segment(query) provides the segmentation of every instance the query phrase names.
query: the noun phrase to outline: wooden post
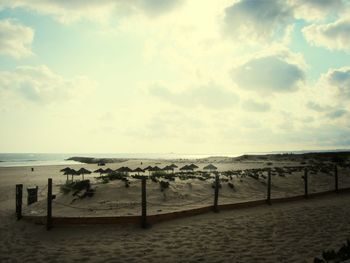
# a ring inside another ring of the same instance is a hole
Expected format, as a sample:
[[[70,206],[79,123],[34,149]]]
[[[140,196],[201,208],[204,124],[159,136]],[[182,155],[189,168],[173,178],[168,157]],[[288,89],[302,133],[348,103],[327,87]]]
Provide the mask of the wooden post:
[[[334,168],[335,182],[335,192],[338,193],[338,171],[337,166],[336,164]]]
[[[305,168],[304,173],[304,197],[307,198],[308,198],[308,172],[307,168]]]
[[[17,220],[20,220],[22,217],[22,204],[23,188],[23,184],[17,184],[16,187],[16,214]]]
[[[52,195],[52,180],[50,177],[48,180],[48,184],[47,201],[47,223],[46,227],[48,231],[49,230],[52,228]]]
[[[268,171],[267,186],[267,204],[271,205],[271,170]]]
[[[141,185],[142,195],[141,206],[142,211],[141,218],[141,226],[142,228],[146,228],[148,227],[147,218],[147,208],[146,191],[146,178],[143,177],[141,180]]]
[[[29,205],[33,203],[37,202],[38,188],[38,186],[34,187],[36,188],[30,187],[32,188],[27,188],[27,205]]]
[[[218,202],[219,186],[219,176],[220,175],[216,174],[215,179],[215,187],[214,202],[213,211],[216,213],[220,212],[219,211],[218,206]]]

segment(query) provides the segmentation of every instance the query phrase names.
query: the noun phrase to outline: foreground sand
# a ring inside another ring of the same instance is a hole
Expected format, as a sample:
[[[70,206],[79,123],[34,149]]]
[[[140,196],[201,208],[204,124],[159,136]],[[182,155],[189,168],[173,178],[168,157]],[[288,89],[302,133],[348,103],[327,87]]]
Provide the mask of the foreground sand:
[[[47,178],[53,178],[56,194],[60,184],[65,182],[65,177],[58,172],[63,166],[41,166],[31,172],[29,167],[0,168],[0,262],[173,262],[313,262],[313,258],[320,255],[323,249],[338,249],[350,236],[350,194],[332,195],[320,198],[248,209],[236,210],[217,214],[211,213],[199,216],[167,222],[155,225],[145,231],[137,226],[92,226],[56,227],[48,233],[44,227],[21,221],[14,221],[14,184],[23,183],[25,187],[39,185],[39,199],[45,199]],[[299,173],[294,176],[275,177],[275,191],[283,189],[282,194],[288,190],[288,185],[297,184],[298,191],[302,194],[302,183]],[[236,181],[238,191],[233,194],[236,199],[248,197],[237,193],[247,193],[251,190],[262,189],[265,195],[265,186],[245,177],[243,182]],[[333,189],[333,178],[327,174],[311,176],[311,191]],[[265,162],[215,163],[220,170],[256,168],[265,166]],[[112,170],[125,164],[133,168],[140,165],[140,161],[133,160],[122,164],[109,164]],[[340,184],[349,187],[348,171],[344,169],[341,173]],[[134,190],[139,193],[139,183],[129,189],[119,186],[121,195]],[[143,165],[164,165],[169,162],[144,160]],[[91,170],[97,169],[97,165],[77,165],[76,168],[85,167]],[[161,197],[159,189],[154,188],[154,197]],[[274,163],[274,166],[296,165],[289,163]],[[74,205],[87,205],[87,200],[81,200]],[[97,202],[100,192],[98,187],[95,198]],[[55,212],[69,212],[69,210],[60,210],[56,207]],[[204,189],[211,191],[210,183]],[[206,163],[197,162],[200,167]],[[227,195],[230,188],[225,188]],[[92,180],[95,175],[89,176]],[[178,190],[175,186],[174,191]]]
[[[158,224],[147,230],[143,230],[136,226],[123,227],[113,226],[102,226],[56,227],[48,232],[41,226],[37,226],[21,221],[15,222],[10,211],[1,211],[1,224],[0,229],[2,240],[0,244],[0,262],[177,262],[312,262],[314,256],[318,256],[324,248],[338,248],[349,237],[350,229],[350,195],[333,195],[325,198],[321,198],[284,204],[279,204],[252,209],[237,210],[228,212],[214,213]]]

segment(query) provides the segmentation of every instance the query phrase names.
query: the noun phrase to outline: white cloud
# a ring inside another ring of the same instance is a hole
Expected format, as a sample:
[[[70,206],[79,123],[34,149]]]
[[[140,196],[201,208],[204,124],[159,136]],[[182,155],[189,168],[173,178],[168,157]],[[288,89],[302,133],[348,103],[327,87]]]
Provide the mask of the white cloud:
[[[250,112],[265,112],[269,111],[271,107],[269,103],[263,102],[258,102],[251,99],[249,99],[245,101],[244,102],[242,105],[243,109]]]
[[[322,76],[322,79],[326,81],[326,82],[336,93],[339,98],[344,99],[350,99],[350,67],[343,67],[345,68],[334,69],[330,69],[326,74]]]
[[[126,1],[120,0],[115,1],[111,0],[80,0],[70,1],[40,0],[3,0],[0,4],[0,8],[22,8],[46,15],[50,15],[62,23],[69,23],[83,19],[103,22],[114,16],[124,16],[125,14],[142,13],[148,16],[153,17],[169,11],[176,7],[183,0],[130,0]]]
[[[296,18],[301,18],[307,20],[320,20],[324,19],[328,16],[332,15],[336,15],[343,10],[344,4],[342,0],[290,0],[291,4],[293,5],[294,11]]]
[[[276,92],[292,92],[297,90],[302,82],[304,82],[305,76],[305,64],[300,56],[285,50],[286,51],[259,54],[247,60],[234,68],[231,72],[231,76],[233,80],[238,86],[239,88],[258,92],[264,95]]]
[[[12,57],[19,58],[28,56],[32,54],[31,47],[34,35],[34,30],[31,28],[20,24],[14,21],[8,20],[0,20],[0,54],[7,55]]]
[[[200,106],[205,108],[214,109],[221,109],[231,107],[236,105],[239,99],[238,95],[232,91],[223,88],[213,83],[212,83],[195,88],[183,90],[179,92],[174,92],[170,89],[163,86],[156,84],[149,87],[149,93],[154,96],[159,98],[164,101],[176,105],[188,107],[193,107]]]
[[[290,5],[286,1],[278,0],[271,1],[251,0],[241,0],[226,8],[224,18],[224,32],[234,39],[241,40],[269,40],[276,36],[280,32],[284,33],[284,29],[293,18],[293,11]]]
[[[47,104],[54,102],[60,102],[71,99],[78,98],[90,91],[95,86],[94,82],[83,76],[79,76],[72,79],[67,79],[51,71],[48,67],[43,65],[38,67],[26,66],[17,67],[14,71],[0,71],[0,92],[16,99],[21,99],[26,101],[30,101],[34,103]]]
[[[350,33],[349,35],[350,29],[350,18],[343,18],[332,23],[319,25],[315,24],[310,25],[302,29],[302,31],[307,41],[311,44],[317,46],[322,46],[327,48],[331,50],[343,50],[350,51]]]

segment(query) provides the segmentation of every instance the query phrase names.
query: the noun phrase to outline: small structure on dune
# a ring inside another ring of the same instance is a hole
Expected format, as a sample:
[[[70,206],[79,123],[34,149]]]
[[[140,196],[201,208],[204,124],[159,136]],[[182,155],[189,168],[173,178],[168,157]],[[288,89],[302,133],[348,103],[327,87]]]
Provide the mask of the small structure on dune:
[[[217,167],[212,164],[210,164],[206,166],[202,169],[204,170],[215,171],[217,170]]]
[[[78,175],[82,175],[82,179],[84,180],[84,175],[87,174],[91,174],[91,171],[88,170],[84,168],[82,168],[77,171]]]
[[[100,162],[99,161],[97,165],[100,166],[105,166],[105,162],[101,161]]]

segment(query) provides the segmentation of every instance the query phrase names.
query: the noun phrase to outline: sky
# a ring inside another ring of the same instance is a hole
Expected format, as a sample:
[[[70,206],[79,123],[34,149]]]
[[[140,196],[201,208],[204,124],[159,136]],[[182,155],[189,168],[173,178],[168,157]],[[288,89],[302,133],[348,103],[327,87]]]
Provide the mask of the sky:
[[[105,153],[153,153],[230,154],[253,152],[334,149],[349,149],[350,142],[350,0],[132,0],[128,1],[96,0],[0,0],[0,152]]]

